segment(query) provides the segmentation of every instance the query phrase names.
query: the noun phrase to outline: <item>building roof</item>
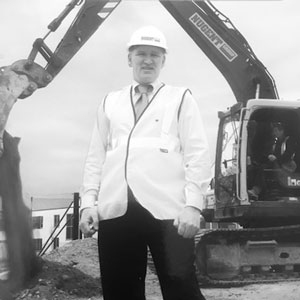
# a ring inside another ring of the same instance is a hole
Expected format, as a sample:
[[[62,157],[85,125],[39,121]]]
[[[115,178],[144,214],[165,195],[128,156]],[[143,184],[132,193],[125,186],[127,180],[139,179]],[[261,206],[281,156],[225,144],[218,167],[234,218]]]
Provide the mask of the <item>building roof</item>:
[[[31,210],[34,211],[49,210],[64,209],[68,208],[71,203],[73,200],[73,198],[51,198],[53,197],[45,198],[37,198],[33,197],[31,200]],[[74,205],[70,206],[73,207],[73,206]]]

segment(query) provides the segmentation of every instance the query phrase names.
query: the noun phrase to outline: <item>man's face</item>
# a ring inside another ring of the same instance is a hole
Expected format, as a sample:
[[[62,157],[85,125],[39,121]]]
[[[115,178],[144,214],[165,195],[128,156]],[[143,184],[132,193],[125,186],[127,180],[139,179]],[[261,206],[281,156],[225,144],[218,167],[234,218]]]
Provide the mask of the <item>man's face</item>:
[[[142,45],[134,47],[134,49],[129,52],[128,57],[128,62],[129,66],[133,68],[133,74],[134,80],[141,84],[149,84],[155,81],[158,77],[160,73],[161,69],[164,65],[165,61],[165,54],[163,49],[153,46]]]

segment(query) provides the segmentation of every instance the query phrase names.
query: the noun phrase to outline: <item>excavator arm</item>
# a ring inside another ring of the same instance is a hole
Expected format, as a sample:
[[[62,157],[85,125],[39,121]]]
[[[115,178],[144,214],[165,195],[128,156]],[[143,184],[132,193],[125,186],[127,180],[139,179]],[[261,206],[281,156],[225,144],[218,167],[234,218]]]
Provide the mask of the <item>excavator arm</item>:
[[[112,12],[118,5],[122,0],[86,0],[70,27],[56,49],[52,57],[54,57],[54,61],[51,59],[49,60],[45,70],[51,74],[54,78],[70,60],[79,50],[85,43],[95,32],[98,28],[103,22]]]
[[[17,100],[26,98],[39,88],[46,87],[71,59],[94,33],[103,22],[119,4],[122,0],[87,0],[82,4],[82,0],[72,0],[66,7],[59,16],[52,21],[48,26],[49,31],[44,38],[39,38],[35,40],[31,51],[27,59],[20,60],[7,67],[1,67],[0,72],[0,158],[4,152],[3,135],[10,111]],[[77,6],[83,4],[80,9],[65,35],[58,45],[54,52],[46,45],[45,41],[51,32],[55,32],[66,16]],[[44,58],[46,63],[44,67],[34,62],[39,53]]]
[[[241,102],[245,105],[249,99],[258,98],[277,99],[278,95],[274,80],[263,64],[257,58],[246,40],[238,30],[234,26],[231,21],[213,6],[210,1],[170,1],[160,0],[161,3],[177,21],[190,36],[199,47],[224,76],[231,88],[236,98],[236,102]]]
[[[160,2],[177,21],[224,76],[231,88],[238,102],[245,103],[256,96],[262,98],[277,99],[278,95],[274,81],[264,65],[260,62],[243,36],[234,26],[229,19],[214,7],[210,1],[172,1],[160,0]],[[95,32],[102,23],[113,11],[122,0],[84,0],[72,0],[58,17],[53,20],[48,26],[49,31],[44,38],[39,38],[35,40],[33,47],[27,59],[15,62],[12,66],[12,70],[19,74],[25,74],[33,84],[18,98],[24,98],[32,94],[35,89],[47,86]],[[70,12],[78,5],[82,5],[73,22],[53,53],[44,41],[51,32],[55,31]],[[42,68],[34,62],[37,54],[41,54],[48,64]]]
[[[19,98],[24,98],[28,96],[37,88],[41,88],[47,86],[53,79],[65,66],[86,42],[95,32],[102,23],[118,5],[122,0],[87,0],[82,5],[82,0],[72,0],[58,17],[53,20],[48,26],[49,31],[44,38],[39,38],[35,40],[31,51],[27,59],[15,62],[12,66],[13,71],[17,73],[26,75],[36,86],[32,86],[29,91],[25,91]],[[49,35],[56,30],[65,18],[76,6],[81,4],[81,8],[63,38],[58,45],[54,52],[46,45],[45,40]],[[45,60],[46,62],[46,67],[41,67],[34,62],[39,53]]]

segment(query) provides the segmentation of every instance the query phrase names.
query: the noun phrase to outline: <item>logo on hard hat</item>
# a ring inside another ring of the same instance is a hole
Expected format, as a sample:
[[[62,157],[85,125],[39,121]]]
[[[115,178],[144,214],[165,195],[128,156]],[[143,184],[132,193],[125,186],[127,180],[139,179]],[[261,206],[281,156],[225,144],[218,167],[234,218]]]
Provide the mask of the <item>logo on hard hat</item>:
[[[151,41],[158,42],[159,44],[160,40],[160,39],[153,37],[143,36],[142,35],[141,40]]]
[[[127,45],[128,49],[133,46],[138,45],[149,45],[158,47],[162,48],[166,51],[167,51],[167,47],[166,40],[163,33],[155,27],[151,26],[145,26],[135,31],[132,35],[128,44]]]

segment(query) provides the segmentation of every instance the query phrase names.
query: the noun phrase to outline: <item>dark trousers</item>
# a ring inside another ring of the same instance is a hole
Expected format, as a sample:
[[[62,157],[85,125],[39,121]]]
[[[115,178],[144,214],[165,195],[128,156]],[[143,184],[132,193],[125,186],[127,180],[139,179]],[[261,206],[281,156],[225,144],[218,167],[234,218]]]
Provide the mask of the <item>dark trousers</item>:
[[[147,266],[147,246],[150,249],[158,276],[164,300],[200,300],[205,299],[200,290],[198,284],[195,274],[194,263],[194,243],[193,239],[186,239],[177,234],[177,230],[173,225],[173,220],[157,220],[135,200],[130,190],[129,192],[128,209],[125,215],[114,219],[99,221],[99,239],[98,237],[101,277],[104,300],[120,300],[124,299],[137,300],[145,300],[145,281]]]

